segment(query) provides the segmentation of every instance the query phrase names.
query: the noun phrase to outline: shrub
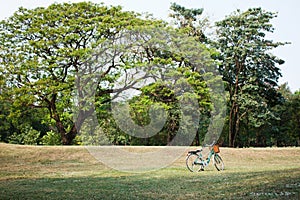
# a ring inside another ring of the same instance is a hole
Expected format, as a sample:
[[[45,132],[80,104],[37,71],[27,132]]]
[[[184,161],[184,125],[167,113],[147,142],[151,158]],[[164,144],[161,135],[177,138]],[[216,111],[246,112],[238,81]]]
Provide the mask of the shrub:
[[[44,145],[60,145],[62,144],[61,140],[61,136],[57,133],[51,130],[52,131],[47,132],[46,135],[43,136],[41,140],[41,143]]]
[[[29,126],[24,126],[26,127],[22,128],[20,133],[14,132],[10,137],[9,135],[8,141],[9,143],[16,144],[34,145],[35,145],[39,144],[40,132],[36,130]]]

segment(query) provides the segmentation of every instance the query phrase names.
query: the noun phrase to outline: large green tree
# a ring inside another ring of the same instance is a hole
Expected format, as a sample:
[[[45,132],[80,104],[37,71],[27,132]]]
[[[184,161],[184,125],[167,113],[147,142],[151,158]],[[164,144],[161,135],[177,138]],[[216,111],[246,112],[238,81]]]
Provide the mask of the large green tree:
[[[130,100],[131,111],[129,116],[126,106],[113,114],[116,119],[121,130],[113,128],[114,124],[112,117],[108,115],[104,121],[110,121],[110,124],[106,123],[104,130],[115,131],[113,139],[113,143],[120,144],[131,144],[162,145],[171,144],[178,130],[181,129],[183,135],[195,137],[199,123],[197,120],[188,120],[196,123],[185,124],[181,122],[183,118],[180,113],[184,110],[191,116],[199,114],[202,116],[207,114],[212,106],[207,81],[213,82],[210,76],[213,72],[212,60],[210,57],[210,51],[203,45],[196,41],[194,37],[190,37],[170,27],[161,27],[160,30],[148,28],[143,31],[139,31],[138,35],[142,36],[141,40],[131,41],[139,53],[130,56],[126,58],[128,61],[127,66],[133,72],[126,74],[124,85],[130,85],[129,82],[134,82],[139,80],[131,79],[131,75],[138,74],[132,65],[138,66],[147,76],[152,78],[152,81],[141,79],[146,85],[139,87],[133,87],[140,93]],[[152,105],[155,109],[158,102],[168,113],[167,116],[160,115],[161,113],[157,111],[154,117],[149,111]],[[189,98],[196,99],[198,105],[193,105],[193,101],[179,107],[179,103]],[[144,133],[148,137],[132,137],[123,133],[122,130],[135,136],[133,132],[137,134]],[[151,71],[144,69],[147,65]],[[166,120],[165,125],[159,122]],[[197,137],[196,143],[199,144],[199,137]],[[136,34],[133,31],[130,38]],[[151,133],[157,133],[154,137]],[[184,144],[184,138],[180,144]],[[207,121],[203,127],[208,124]],[[193,119],[199,118],[198,116]],[[99,115],[98,117],[104,117]]]
[[[48,110],[48,114],[45,118],[49,124],[53,123],[57,131],[61,136],[63,144],[71,144],[86,117],[92,113],[93,109],[82,109],[75,117],[72,108],[71,96],[75,94],[74,86],[80,79],[75,80],[75,75],[87,67],[87,60],[95,51],[96,47],[100,45],[107,39],[113,38],[117,33],[126,28],[135,26],[137,24],[148,24],[138,19],[135,13],[122,11],[120,7],[109,7],[89,2],[83,2],[81,3],[73,3],[53,4],[46,8],[40,7],[33,9],[20,8],[14,15],[0,23],[0,59],[1,73],[5,74],[5,80],[6,84],[9,88],[8,92],[11,99],[11,103],[20,108],[23,107]],[[107,61],[99,75],[102,82],[108,82],[112,80],[116,74],[115,71],[123,67],[115,64],[114,61]],[[111,91],[105,90],[99,90],[98,97]],[[80,105],[83,107],[89,103],[81,100]]]
[[[281,96],[276,92],[277,83],[278,79],[281,75],[278,65],[285,63],[270,52],[275,48],[287,43],[275,42],[266,38],[267,34],[275,31],[270,21],[278,15],[272,12],[268,12],[260,8],[252,8],[243,12],[239,10],[228,16],[223,20],[216,23],[217,29],[217,39],[214,45],[219,51],[219,72],[223,75],[223,79],[226,83],[226,88],[229,92],[229,133],[228,137],[229,141],[229,146],[235,146],[236,139],[239,134],[242,120],[245,119],[252,121],[252,126],[261,127],[266,119],[272,117],[270,111],[270,106],[274,106]]]
[[[0,62],[1,71],[5,76],[5,84],[9,89],[5,90],[6,94],[11,97],[12,110],[19,112],[28,111],[38,113],[32,109],[39,109],[48,113],[43,118],[43,122],[60,134],[63,144],[71,144],[75,137],[86,121],[95,120],[88,117],[93,117],[96,110],[99,120],[103,120],[99,125],[105,125],[108,130],[114,130],[121,132],[112,121],[112,116],[108,113],[111,109],[111,102],[120,94],[131,87],[137,90],[142,90],[135,85],[138,81],[150,76],[154,79],[164,79],[167,73],[171,73],[170,77],[183,76],[197,91],[199,103],[208,108],[207,88],[201,73],[210,69],[203,70],[202,64],[208,66],[211,61],[209,57],[209,51],[205,46],[198,44],[194,39],[180,33],[171,28],[168,30],[165,23],[151,19],[140,19],[137,13],[122,11],[120,7],[109,7],[88,2],[76,3],[53,4],[46,8],[37,8],[32,10],[21,8],[11,17],[0,23],[0,31],[1,58]],[[84,132],[94,132],[93,128],[84,126]],[[140,73],[145,75],[137,80],[132,76]],[[153,95],[158,88],[154,87],[148,94]],[[86,135],[87,141],[93,143],[93,139]],[[124,85],[119,89],[115,88],[119,85]],[[119,137],[117,133],[112,138]],[[177,122],[173,121],[173,128]],[[114,139],[115,144],[120,143]],[[74,109],[74,104],[79,109]]]

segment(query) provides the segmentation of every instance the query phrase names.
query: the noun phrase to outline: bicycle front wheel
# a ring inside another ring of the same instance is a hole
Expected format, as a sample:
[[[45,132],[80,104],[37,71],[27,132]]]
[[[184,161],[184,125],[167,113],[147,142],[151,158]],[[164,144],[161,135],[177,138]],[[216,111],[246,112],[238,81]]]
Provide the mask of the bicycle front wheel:
[[[224,164],[222,158],[217,154],[215,154],[214,157],[214,165],[218,171],[220,171],[224,170]]]
[[[203,169],[203,165],[200,164],[201,161],[198,155],[196,154],[189,154],[186,159],[186,165],[189,170],[189,171],[193,172],[202,170]]]

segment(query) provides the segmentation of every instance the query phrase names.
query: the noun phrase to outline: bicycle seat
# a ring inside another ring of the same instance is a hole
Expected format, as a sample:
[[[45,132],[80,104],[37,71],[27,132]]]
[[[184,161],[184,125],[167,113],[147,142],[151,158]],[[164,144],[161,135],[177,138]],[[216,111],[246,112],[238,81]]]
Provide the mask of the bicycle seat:
[[[202,151],[202,149],[197,149],[199,150],[190,151],[187,153],[195,154]]]

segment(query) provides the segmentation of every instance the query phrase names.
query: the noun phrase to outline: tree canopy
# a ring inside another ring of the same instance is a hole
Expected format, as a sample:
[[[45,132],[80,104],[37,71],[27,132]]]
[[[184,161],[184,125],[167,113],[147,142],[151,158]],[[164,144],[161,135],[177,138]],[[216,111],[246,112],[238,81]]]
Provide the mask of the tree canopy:
[[[271,22],[278,14],[258,8],[251,8],[245,11],[236,11],[215,24],[216,34],[212,37],[204,34],[209,20],[203,17],[203,8],[186,8],[175,3],[170,4],[172,24],[133,12],[123,11],[121,7],[87,2],[78,3],[55,3],[49,6],[32,9],[21,8],[9,18],[0,22],[0,129],[1,141],[23,144],[74,144],[169,145],[187,145],[185,141],[197,145],[218,139],[223,145],[234,146],[299,145],[299,91],[293,94],[286,85],[278,86],[278,80],[281,75],[279,66],[285,62],[272,54],[272,50],[288,43],[272,41],[266,37],[275,30]],[[225,108],[228,111],[224,128]]]
[[[123,12],[120,7],[108,7],[100,4],[96,4],[88,2],[81,3],[75,3],[53,4],[46,8],[40,7],[32,10],[21,8],[11,17],[7,21],[2,21],[0,25],[1,61],[2,70],[6,77],[12,104],[20,109],[23,107],[32,108],[43,108],[48,110],[49,114],[49,119],[55,126],[62,138],[63,144],[70,144],[75,137],[77,132],[75,123],[78,129],[82,123],[82,117],[79,115],[74,123],[73,116],[71,109],[70,95],[72,95],[75,79],[74,75],[79,72],[84,65],[86,60],[100,43],[116,34],[121,30],[136,25],[147,24],[146,20],[141,20],[137,18],[138,14],[131,12]],[[112,62],[110,67],[102,72],[103,79],[110,79],[113,72],[117,67]],[[88,114],[88,110],[80,115]],[[19,113],[11,113],[12,116]]]

